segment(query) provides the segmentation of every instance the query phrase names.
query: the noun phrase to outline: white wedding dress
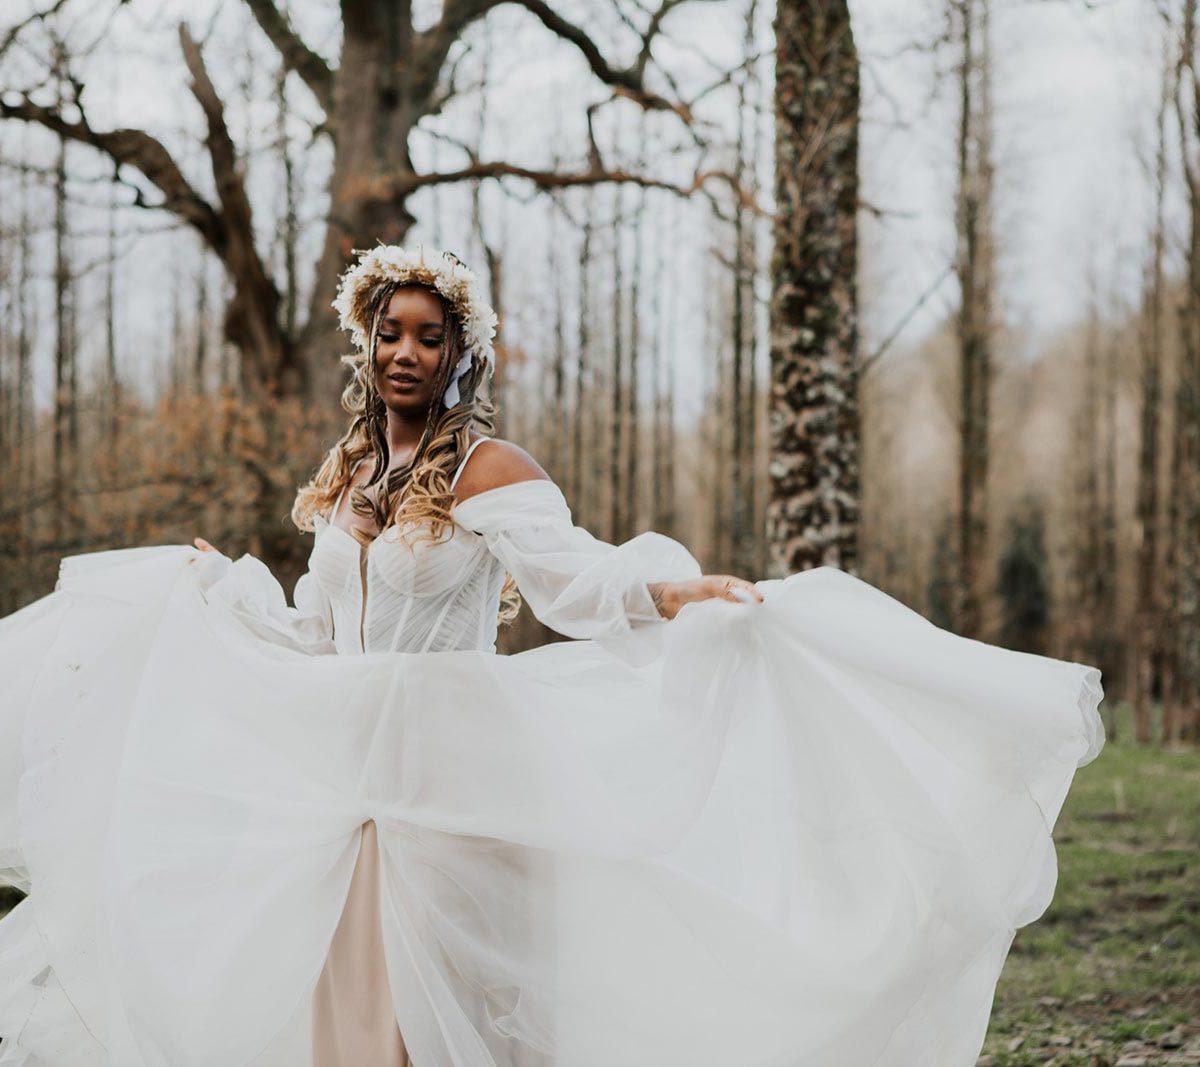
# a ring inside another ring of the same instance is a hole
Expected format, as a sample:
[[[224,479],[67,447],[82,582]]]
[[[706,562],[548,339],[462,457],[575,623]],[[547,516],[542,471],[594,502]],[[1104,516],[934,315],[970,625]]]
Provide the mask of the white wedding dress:
[[[439,542],[402,543],[392,527],[368,548],[364,586],[354,538],[322,518],[293,609],[265,565],[173,544],[65,557],[54,592],[0,621],[0,877],[32,892],[0,925],[0,1064],[33,1067],[303,1067],[312,1060],[312,995],[345,904],[365,821],[377,827],[381,937],[396,1020],[414,1067],[954,1067],[975,1063],[1012,934],[1046,909],[1057,878],[1051,832],[1075,771],[1103,746],[1096,668],[1002,649],[949,634],[861,580],[827,567],[760,584],[765,604],[693,603],[670,622],[659,620],[645,583],[698,576],[700,566],[678,542],[648,532],[614,548],[580,529],[553,483],[529,480],[483,492],[454,506],[452,532]],[[540,620],[574,640],[507,657],[495,653],[497,604],[506,570]]]

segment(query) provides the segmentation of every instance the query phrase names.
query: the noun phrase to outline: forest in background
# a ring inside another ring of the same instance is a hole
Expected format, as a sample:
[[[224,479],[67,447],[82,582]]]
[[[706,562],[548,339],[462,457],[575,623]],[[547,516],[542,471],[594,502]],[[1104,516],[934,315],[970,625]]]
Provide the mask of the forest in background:
[[[1134,701],[1136,737],[1165,744],[1200,740],[1200,198],[1195,0],[1145,4],[1162,89],[1128,136],[1141,244],[1117,249],[1102,231],[1076,269],[1088,306],[1049,337],[1010,315],[1009,267],[1021,255],[1007,226],[1023,161],[1006,152],[994,68],[1013,59],[1013,7],[994,0],[925,0],[901,50],[931,106],[902,121],[893,115],[891,67],[857,45],[847,4],[828,0],[615,0],[611,3],[343,1],[340,14],[298,0],[189,5],[31,1],[0,26],[0,614],[50,591],[62,555],[203,536],[229,554],[258,554],[290,589],[311,543],[286,519],[292,496],[345,423],[330,298],[351,247],[422,240],[454,249],[486,279],[500,316],[497,431],[527,447],[564,489],[579,523],[609,541],[654,528],[683,540],[709,571],[771,577],[823,563],[847,568],[957,633],[1101,666],[1109,699]],[[891,205],[872,153],[919,126],[944,146],[941,264],[905,299],[885,305],[875,287]],[[505,636],[510,650],[546,637],[527,617]],[[1109,262],[1119,254],[1138,282],[1118,287]]]

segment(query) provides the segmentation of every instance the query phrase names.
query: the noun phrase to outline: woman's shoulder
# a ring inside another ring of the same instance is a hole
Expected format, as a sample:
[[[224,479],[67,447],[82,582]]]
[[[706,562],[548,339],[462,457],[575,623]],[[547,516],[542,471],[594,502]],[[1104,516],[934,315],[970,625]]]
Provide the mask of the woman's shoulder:
[[[515,483],[536,480],[551,482],[550,476],[525,449],[510,441],[500,438],[476,438],[472,442],[472,448],[454,488],[455,503],[462,503],[475,495]]]

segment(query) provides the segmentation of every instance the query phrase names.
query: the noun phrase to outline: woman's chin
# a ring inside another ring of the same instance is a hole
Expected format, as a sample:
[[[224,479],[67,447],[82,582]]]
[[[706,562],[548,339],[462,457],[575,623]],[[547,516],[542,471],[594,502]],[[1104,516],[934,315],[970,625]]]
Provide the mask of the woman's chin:
[[[390,388],[387,393],[382,394],[386,407],[395,414],[407,419],[423,417],[428,413],[429,405],[429,398],[399,391]]]

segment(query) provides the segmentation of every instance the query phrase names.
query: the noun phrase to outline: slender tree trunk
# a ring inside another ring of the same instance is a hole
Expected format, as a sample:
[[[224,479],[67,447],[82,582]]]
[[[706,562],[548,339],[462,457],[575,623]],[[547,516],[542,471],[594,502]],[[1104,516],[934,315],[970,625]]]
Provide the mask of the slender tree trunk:
[[[666,355],[667,331],[664,324],[663,295],[668,283],[665,273],[665,257],[666,211],[660,210],[653,213],[654,219],[653,235],[654,257],[653,269],[655,282],[652,297],[650,333],[651,419],[651,484],[650,525],[657,530],[662,530],[664,507],[663,495],[665,486],[664,471],[665,450],[664,445],[664,397],[663,372]]]
[[[1190,228],[1187,252],[1187,283],[1181,351],[1175,398],[1175,468],[1172,488],[1176,518],[1174,592],[1175,679],[1179,708],[1179,728],[1181,740],[1200,740],[1200,173],[1200,146],[1195,125],[1200,121],[1200,81],[1197,77],[1196,48],[1197,0],[1184,0],[1183,67],[1186,72],[1181,88],[1189,94],[1185,121],[1181,121],[1181,151],[1185,160]]]
[[[115,188],[110,190],[107,218],[107,244],[105,268],[105,351],[107,420],[106,435],[113,474],[119,470],[120,445],[120,414],[122,398],[122,385],[119,372],[117,336],[117,271],[118,255]]]
[[[196,292],[194,352],[191,379],[194,393],[198,398],[206,392],[206,376],[208,360],[209,322],[209,285],[205,250],[201,245],[198,249],[198,261],[195,285]]]
[[[827,563],[854,572],[858,562],[859,475],[857,262],[859,67],[847,0],[780,0],[775,17],[776,59],[776,214],[772,268],[771,343],[770,491],[767,520],[773,571],[780,575]]]
[[[748,362],[746,437],[747,464],[752,474],[751,493],[753,551],[750,577],[757,578],[766,574],[768,567],[768,543],[765,534],[766,511],[769,487],[762,446],[767,436],[765,432],[767,410],[759,373],[761,323],[764,318],[757,287],[766,241],[770,237],[762,219],[752,219],[749,247],[752,262],[748,298],[751,315],[752,348]],[[752,157],[754,164],[750,169],[749,191],[755,203],[760,202],[760,162],[763,158],[767,118],[771,105],[771,86],[758,74],[759,66],[757,62],[751,66],[752,80],[756,95],[753,108],[754,130]]]
[[[548,408],[546,454],[554,464],[556,477],[562,479],[565,485],[569,469],[567,457],[567,374],[566,305],[563,280],[566,265],[562,255],[563,243],[559,214],[556,209],[553,214],[549,235],[548,261],[552,268],[554,299],[554,318],[553,351],[551,370],[551,394]],[[567,490],[574,493],[573,486]]]
[[[1075,459],[1079,473],[1074,491],[1074,506],[1072,541],[1074,546],[1073,579],[1070,601],[1072,613],[1071,658],[1090,663],[1101,662],[1104,650],[1102,613],[1105,599],[1104,549],[1102,525],[1103,501],[1097,413],[1101,410],[1101,366],[1102,328],[1098,304],[1100,295],[1093,289],[1083,353],[1081,401],[1073,413]],[[1111,713],[1106,722],[1106,731],[1111,738],[1116,739],[1117,723]]]
[[[280,166],[283,178],[284,211],[280,231],[284,281],[282,324],[288,336],[293,338],[297,332],[299,302],[298,247],[300,238],[299,197],[295,164],[292,156],[288,125],[291,112],[287,84],[286,68],[281,65],[276,81],[276,131]]]
[[[1097,517],[1101,528],[1103,597],[1099,616],[1102,653],[1099,660],[1114,694],[1125,692],[1121,671],[1122,665],[1121,653],[1124,643],[1117,621],[1118,599],[1117,579],[1120,563],[1118,553],[1119,500],[1118,447],[1119,333],[1113,328],[1105,344],[1103,405],[1100,410],[1103,438],[1103,475],[1104,483],[1103,506]]]
[[[667,302],[668,312],[666,319],[672,343],[666,351],[666,382],[663,417],[664,425],[663,457],[664,467],[663,487],[664,505],[662,517],[663,529],[670,532],[675,530],[678,517],[676,430],[675,425],[678,347],[673,342],[676,335],[674,327],[678,325],[678,276],[671,274]],[[673,235],[677,233],[680,207],[676,202],[671,204],[672,225],[669,230]]]
[[[990,414],[993,374],[991,348],[993,267],[992,215],[993,173],[991,134],[989,0],[951,0],[958,22],[960,48],[957,219],[958,241],[956,268],[961,295],[957,326],[960,368],[958,561],[955,624],[960,634],[980,638],[984,629],[983,611],[989,585],[986,574]]]
[[[624,510],[626,525],[624,536],[628,538],[634,534],[638,526],[639,455],[641,438],[639,431],[639,365],[642,352],[639,293],[649,284],[656,287],[662,283],[660,278],[649,280],[644,277],[644,243],[647,190],[642,188],[637,191],[637,206],[635,210],[633,232],[634,254],[630,284],[629,365],[629,378],[626,409],[627,437]],[[643,114],[639,126],[639,160],[646,160],[646,122]]]
[[[593,511],[590,501],[590,487],[586,481],[589,471],[585,458],[585,431],[588,423],[589,381],[592,373],[590,324],[591,306],[591,254],[594,196],[590,190],[584,192],[583,227],[578,260],[579,282],[579,311],[571,456],[572,464],[572,492],[580,507],[590,519]]]
[[[754,467],[748,441],[752,440],[754,413],[753,393],[747,388],[747,378],[754,365],[753,250],[753,221],[743,199],[739,195],[734,207],[734,247],[733,268],[731,397],[732,431],[731,504],[729,518],[732,536],[731,567],[737,574],[747,574],[754,565],[754,552],[759,533],[753,523]],[[737,82],[737,116],[736,173],[739,186],[746,188],[757,165],[757,157],[751,154],[752,139],[748,127],[748,89],[751,79],[749,63],[754,46],[757,1],[751,0],[746,12],[743,45],[747,66]]]
[[[53,189],[54,201],[54,309],[55,321],[54,344],[54,400],[53,413],[54,435],[53,449],[55,502],[52,529],[56,540],[61,539],[63,532],[67,472],[71,465],[69,454],[70,436],[69,430],[71,359],[70,273],[68,255],[68,223],[66,181],[66,140],[59,138],[55,164]]]
[[[22,492],[32,486],[37,476],[37,449],[34,434],[36,422],[33,404],[31,351],[33,332],[31,317],[30,282],[32,274],[32,251],[30,205],[30,182],[28,168],[23,168],[20,180],[20,217],[18,227],[18,237],[20,264],[16,296],[18,308],[17,321],[17,361],[19,392],[18,417],[18,436],[22,446],[21,456],[25,457],[24,469],[16,484]]]
[[[1136,513],[1137,584],[1133,642],[1134,728],[1136,740],[1145,745],[1151,741],[1151,707],[1163,623],[1158,581],[1159,545],[1158,519],[1160,504],[1159,465],[1160,412],[1162,403],[1163,297],[1165,242],[1166,145],[1166,119],[1170,93],[1170,63],[1164,54],[1163,88],[1156,121],[1157,136],[1155,166],[1155,220],[1150,261],[1142,311],[1140,442],[1138,456]]]
[[[714,571],[722,572],[730,570],[728,551],[731,471],[736,461],[730,454],[728,444],[731,436],[729,395],[730,367],[728,344],[729,310],[725,287],[729,273],[722,265],[722,225],[711,213],[708,220],[712,235],[705,289],[707,294],[705,350],[712,353],[712,379],[708,409],[703,425],[707,432],[709,457],[705,472],[711,472],[712,494],[710,509],[710,530],[711,546],[708,554],[709,564]]]
[[[623,190],[618,186],[614,191],[615,205],[615,218],[613,227],[612,270],[613,297],[612,304],[612,371],[609,396],[611,429],[609,456],[608,482],[611,494],[610,499],[609,536],[615,543],[625,539],[625,521],[622,509],[623,498],[622,487],[622,447],[624,439],[624,290],[625,274],[622,261],[622,238],[625,219]]]

